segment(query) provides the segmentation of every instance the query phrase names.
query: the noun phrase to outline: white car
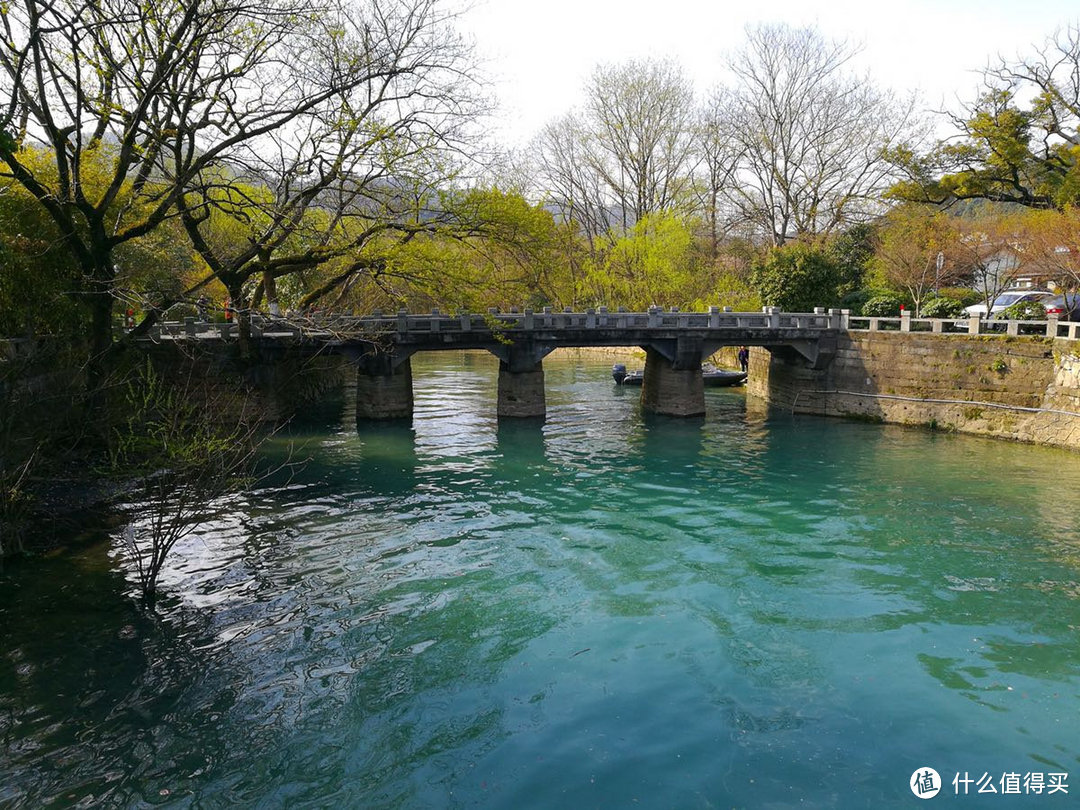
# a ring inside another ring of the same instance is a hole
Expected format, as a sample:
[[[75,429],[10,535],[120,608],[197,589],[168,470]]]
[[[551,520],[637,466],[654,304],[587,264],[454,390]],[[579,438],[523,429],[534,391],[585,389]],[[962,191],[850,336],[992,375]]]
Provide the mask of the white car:
[[[1025,301],[1040,301],[1049,298],[1055,294],[1047,290],[1023,288],[1019,289],[1008,290],[1000,294],[993,302],[990,312],[991,319],[1005,309],[1014,304]],[[967,306],[964,310],[966,317],[978,316],[985,319],[987,309],[984,303]]]

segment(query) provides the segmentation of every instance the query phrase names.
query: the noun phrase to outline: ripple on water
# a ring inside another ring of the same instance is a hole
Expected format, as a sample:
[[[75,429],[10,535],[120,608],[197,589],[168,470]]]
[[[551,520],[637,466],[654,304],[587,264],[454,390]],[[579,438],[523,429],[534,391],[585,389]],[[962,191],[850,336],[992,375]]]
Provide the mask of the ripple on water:
[[[7,763],[0,805],[416,807],[758,806],[877,807],[907,802],[910,762],[938,764],[938,770],[1069,770],[1076,744],[1069,720],[1080,708],[1080,644],[1076,630],[1080,527],[1072,515],[1080,465],[1072,455],[886,427],[766,413],[747,406],[743,392],[710,392],[704,421],[644,417],[633,393],[612,386],[605,361],[546,359],[548,419],[518,423],[494,419],[497,363],[481,354],[413,358],[417,414],[410,425],[344,427],[290,437],[311,460],[289,480],[219,502],[196,532],[178,544],[163,575],[160,609],[147,615],[130,601],[132,575],[119,554],[88,556],[76,578],[57,560],[38,561],[41,570],[0,574],[0,743]],[[1025,485],[1005,488],[988,471],[1003,469]],[[41,582],[63,580],[62,600]]]

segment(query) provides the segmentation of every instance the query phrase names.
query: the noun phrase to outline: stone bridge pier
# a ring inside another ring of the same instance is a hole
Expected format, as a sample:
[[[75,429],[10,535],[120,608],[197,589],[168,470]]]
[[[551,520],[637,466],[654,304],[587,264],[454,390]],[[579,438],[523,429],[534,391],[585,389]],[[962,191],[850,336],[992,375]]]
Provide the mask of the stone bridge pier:
[[[537,345],[533,340],[498,347],[491,350],[499,359],[497,413],[498,417],[524,418],[546,416],[545,381],[542,360],[554,348]]]
[[[358,355],[353,359],[357,366],[356,385],[356,418],[364,420],[386,420],[411,418],[414,405],[410,356],[395,352]],[[497,413],[499,417],[520,418],[544,417],[546,413],[545,380],[542,359],[554,348],[528,343],[502,345],[488,349],[499,359]]]
[[[357,336],[350,337],[335,320],[335,330],[318,337],[263,331],[262,339],[305,340],[314,352],[326,350],[349,358],[357,366],[357,418],[361,420],[409,419],[414,411],[410,357],[417,351],[486,350],[499,360],[497,414],[504,418],[533,418],[546,416],[544,358],[555,348],[593,346],[623,347],[636,345],[647,351],[641,399],[645,411],[677,417],[693,417],[706,414],[702,360],[724,345],[764,346],[781,354],[792,363],[825,369],[835,353],[836,336],[846,325],[846,312],[820,309],[812,313],[783,313],[769,306],[760,313],[738,313],[713,307],[702,313],[665,312],[656,306],[643,313],[613,312],[601,307],[581,313],[524,310],[501,313],[493,309],[485,317],[469,313],[412,315],[401,309],[394,317],[377,313],[350,321]],[[198,338],[193,324],[185,324],[185,338]]]
[[[656,414],[683,417],[699,416],[706,414],[703,377],[701,369],[706,347],[701,339],[690,337],[667,341],[657,341],[645,347],[646,357],[641,401],[643,409]]]
[[[356,419],[384,420],[411,418],[413,413],[413,393],[410,357],[399,358],[393,353],[363,354],[354,360],[357,366],[356,381]]]

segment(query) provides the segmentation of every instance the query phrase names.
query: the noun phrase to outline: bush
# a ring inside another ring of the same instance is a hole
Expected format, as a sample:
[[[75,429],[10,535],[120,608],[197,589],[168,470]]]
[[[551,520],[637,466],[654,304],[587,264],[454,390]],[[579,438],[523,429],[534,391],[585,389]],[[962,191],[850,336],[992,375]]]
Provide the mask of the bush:
[[[1010,306],[994,316],[996,319],[1015,320],[1047,320],[1046,308],[1040,303],[1036,301],[1021,301]]]
[[[971,288],[963,287],[945,287],[937,291],[937,297],[949,299],[956,301],[960,304],[961,308],[982,302],[983,298],[980,292]]]
[[[964,316],[964,306],[961,302],[951,298],[938,297],[929,299],[922,307],[922,317],[931,318],[957,318]]]
[[[792,243],[782,247],[774,248],[763,258],[755,262],[751,269],[750,282],[760,296],[764,305],[778,307],[787,312],[810,312],[815,307],[837,306],[841,297],[839,289],[844,284],[846,270],[829,251],[809,244]]]
[[[876,317],[897,317],[900,313],[901,301],[894,296],[880,295],[867,300],[862,307],[862,313],[865,316]]]
[[[840,304],[842,308],[850,310],[852,314],[857,315],[863,314],[863,307],[868,300],[879,294],[872,290],[864,289],[859,289],[845,295],[841,300]]]

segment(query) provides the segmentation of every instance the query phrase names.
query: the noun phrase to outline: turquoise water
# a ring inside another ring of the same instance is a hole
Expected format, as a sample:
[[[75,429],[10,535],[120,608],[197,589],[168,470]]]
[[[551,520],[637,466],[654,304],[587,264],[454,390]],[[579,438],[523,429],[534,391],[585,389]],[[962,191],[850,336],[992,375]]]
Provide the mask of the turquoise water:
[[[636,391],[615,389],[607,373],[611,360],[547,358],[547,421],[498,424],[495,412],[495,359],[477,353],[415,357],[416,415],[411,425],[358,430],[347,422],[294,431],[295,455],[311,460],[292,477],[225,501],[172,553],[157,613],[141,611],[120,555],[105,544],[70,556],[8,565],[0,574],[0,807],[663,808],[920,806],[908,784],[916,768],[935,767],[947,784],[937,800],[972,806],[1065,807],[1080,794],[1080,550],[1080,455],[986,440],[764,411],[740,391],[710,390],[703,420],[649,419],[639,411]],[[955,797],[952,778],[992,776],[1067,773],[1068,793]]]

